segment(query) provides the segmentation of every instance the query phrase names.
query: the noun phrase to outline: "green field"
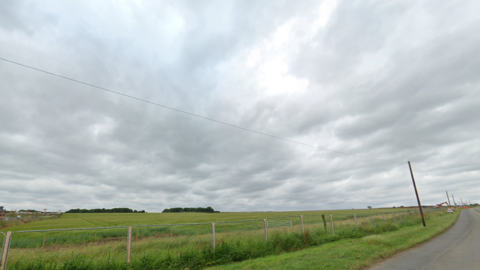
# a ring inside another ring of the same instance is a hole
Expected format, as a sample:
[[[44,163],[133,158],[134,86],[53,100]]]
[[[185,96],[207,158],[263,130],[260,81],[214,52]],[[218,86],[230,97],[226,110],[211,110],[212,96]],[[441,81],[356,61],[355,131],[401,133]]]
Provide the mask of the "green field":
[[[111,226],[125,226],[155,224],[201,223],[208,223],[226,221],[261,219],[286,216],[313,215],[326,215],[349,214],[362,214],[398,211],[404,211],[405,209],[400,208],[392,209],[362,209],[342,210],[320,211],[260,212],[240,212],[218,213],[121,213],[123,214],[109,213],[63,214],[60,219],[46,220],[7,228],[0,230],[4,232],[8,231],[31,230],[61,229],[72,228],[106,227]]]
[[[92,214],[65,214],[60,219],[42,221],[10,227],[3,231],[13,231],[79,228],[98,228],[90,230],[16,233],[13,237],[9,257],[9,269],[30,269],[35,268],[34,264],[52,267],[52,269],[67,269],[68,261],[76,266],[68,269],[81,269],[80,264],[88,264],[83,269],[102,267],[102,269],[117,269],[126,267],[127,228],[109,229],[99,229],[99,227],[146,225],[156,224],[161,226],[141,226],[133,227],[132,259],[129,269],[149,269],[136,266],[148,263],[152,268],[163,269],[198,269],[210,265],[227,264],[231,262],[260,257],[319,245],[344,239],[356,238],[394,230],[420,223],[419,215],[412,212],[397,212],[394,217],[391,211],[401,209],[374,209],[368,210],[315,211],[291,212],[216,213],[172,213]],[[212,230],[211,222],[216,222],[216,249],[213,253]],[[263,223],[266,217],[268,228],[268,242],[265,243]],[[300,216],[304,215],[304,227],[309,235],[302,234]],[[165,224],[184,224],[187,223],[208,223],[199,225],[183,225],[171,226]],[[429,218],[439,214],[431,212]],[[334,227],[330,222],[331,214]]]

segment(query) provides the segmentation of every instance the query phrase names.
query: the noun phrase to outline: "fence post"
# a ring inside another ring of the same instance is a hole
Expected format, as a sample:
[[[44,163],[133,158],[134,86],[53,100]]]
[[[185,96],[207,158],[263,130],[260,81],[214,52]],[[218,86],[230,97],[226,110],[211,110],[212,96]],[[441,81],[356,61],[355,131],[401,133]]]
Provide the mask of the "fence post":
[[[394,223],[397,224],[396,222],[395,211],[392,212],[393,215]]]
[[[264,219],[263,222],[264,231],[265,241],[266,242],[268,241],[267,236],[267,226],[266,219]]]
[[[357,217],[355,213],[354,216],[354,217],[356,228],[357,230],[358,228]]]
[[[334,228],[332,215],[330,215],[330,219],[331,223],[332,234],[334,234]]]
[[[1,260],[0,270],[5,270],[7,260],[8,256],[8,250],[5,248],[10,246],[10,244],[12,232],[8,231],[5,237],[4,247]]]
[[[132,237],[132,226],[129,226],[128,229],[127,246],[127,264],[130,263],[131,259],[131,253]]]
[[[373,228],[373,223],[371,214],[369,214],[370,218],[370,220],[372,228]]]
[[[216,242],[215,227],[215,223],[212,223],[212,244],[213,250],[215,250]]]
[[[384,222],[385,220],[385,216],[384,212],[382,212],[383,218]]]
[[[300,216],[301,220],[301,224],[302,234],[304,233],[304,224],[303,215]]]

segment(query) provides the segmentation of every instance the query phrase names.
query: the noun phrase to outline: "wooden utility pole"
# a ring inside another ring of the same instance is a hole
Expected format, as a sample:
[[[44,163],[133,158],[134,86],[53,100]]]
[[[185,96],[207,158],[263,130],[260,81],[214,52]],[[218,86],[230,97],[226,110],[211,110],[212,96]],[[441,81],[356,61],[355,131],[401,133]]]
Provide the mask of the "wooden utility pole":
[[[8,255],[8,251],[7,247],[11,246],[10,245],[10,244],[12,233],[11,231],[8,231],[4,239],[4,249],[5,249],[2,254],[1,260],[0,267],[1,270],[5,270],[6,266],[7,256]]]
[[[418,193],[417,188],[415,182],[413,173],[410,161],[408,161],[408,163],[410,171],[413,184],[417,200],[419,208],[420,213],[422,218],[423,226],[426,227],[426,225],[425,221],[421,204]]]
[[[448,191],[446,191],[447,198],[448,200],[449,206],[451,206],[450,199],[449,198]]]

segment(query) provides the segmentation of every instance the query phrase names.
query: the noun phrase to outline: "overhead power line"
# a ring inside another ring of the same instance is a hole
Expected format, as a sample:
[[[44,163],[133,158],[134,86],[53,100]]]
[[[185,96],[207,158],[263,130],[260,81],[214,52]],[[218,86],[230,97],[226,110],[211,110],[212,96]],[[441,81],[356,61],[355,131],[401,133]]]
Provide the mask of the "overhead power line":
[[[360,158],[380,161],[387,162],[396,162],[392,160],[387,160],[381,159],[360,155],[352,154],[344,152],[326,148],[320,147],[313,145],[269,134],[250,129],[214,119],[186,111],[178,109],[161,104],[126,94],[119,92],[95,85],[71,78],[47,71],[10,60],[0,57],[0,60],[13,64],[17,65],[40,72],[54,76],[88,86],[101,90],[119,95],[160,107],[178,112],[199,118],[235,128],[245,131],[284,141],[314,148],[331,152],[355,157]]]

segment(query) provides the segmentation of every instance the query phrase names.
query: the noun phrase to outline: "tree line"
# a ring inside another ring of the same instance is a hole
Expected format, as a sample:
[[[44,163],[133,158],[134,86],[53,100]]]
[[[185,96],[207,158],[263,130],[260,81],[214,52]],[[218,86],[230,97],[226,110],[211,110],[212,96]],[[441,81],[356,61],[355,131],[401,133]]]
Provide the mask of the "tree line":
[[[193,207],[185,208],[177,207],[163,210],[162,213],[166,213],[183,212],[197,212],[214,213],[218,213],[221,211],[216,211],[211,207],[209,206],[205,208],[201,207]]]
[[[140,211],[129,209],[131,208],[114,208],[110,209],[100,208],[102,209],[99,208],[95,209],[71,209],[65,212],[66,213],[145,213],[145,210],[138,210]]]
[[[30,212],[32,213],[41,212],[36,210],[30,209],[25,209],[27,210],[23,209],[21,209],[16,212]]]

